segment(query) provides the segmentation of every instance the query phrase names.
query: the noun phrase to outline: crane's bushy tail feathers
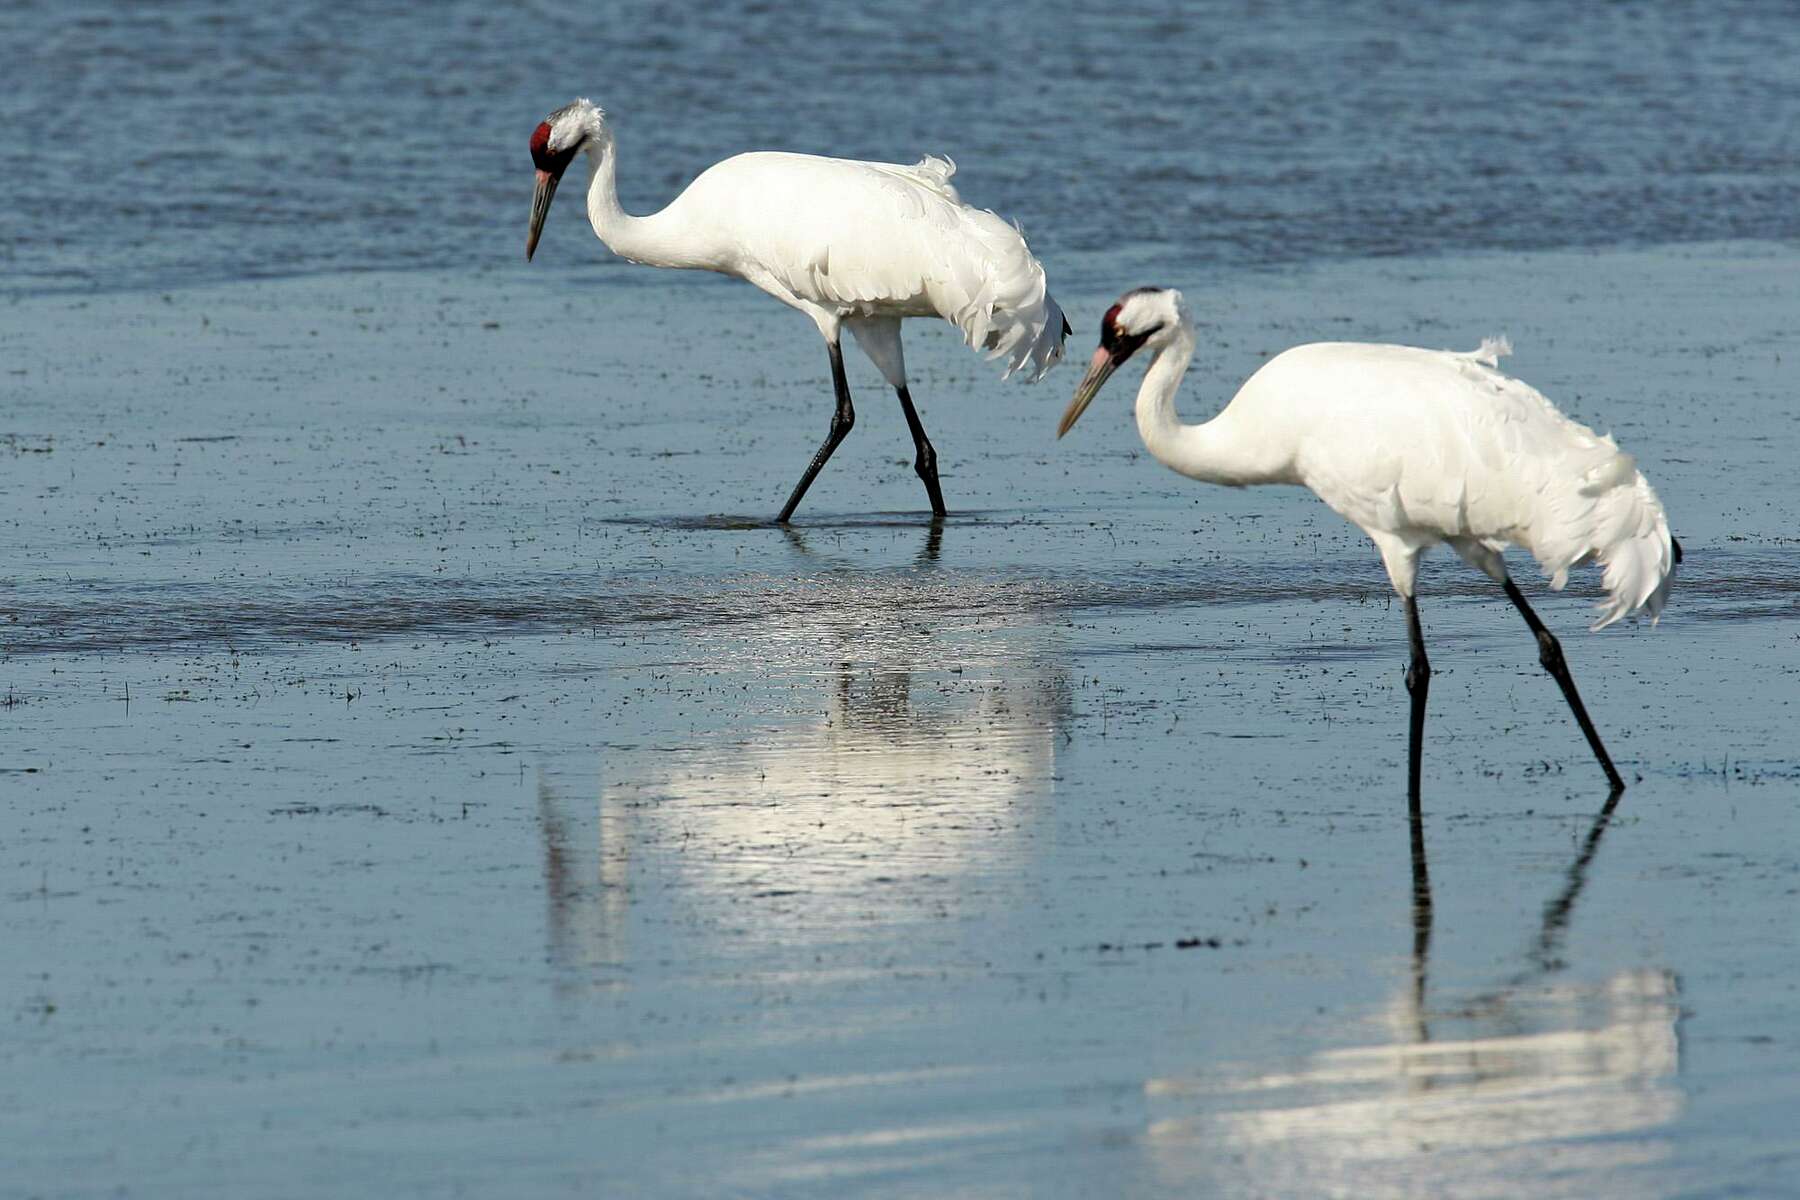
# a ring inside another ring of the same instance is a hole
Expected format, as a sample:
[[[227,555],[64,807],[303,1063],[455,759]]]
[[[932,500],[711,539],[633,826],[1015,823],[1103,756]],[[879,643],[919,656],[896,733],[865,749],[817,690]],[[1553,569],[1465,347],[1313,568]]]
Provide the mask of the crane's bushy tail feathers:
[[[1634,470],[1631,484],[1618,490],[1631,499],[1623,505],[1631,514],[1624,520],[1635,527],[1635,534],[1620,541],[1599,556],[1605,567],[1603,577],[1610,598],[1599,606],[1599,617],[1592,628],[1599,629],[1639,609],[1647,611],[1653,624],[1658,621],[1672,584],[1680,554],[1669,531],[1663,510],[1646,479]]]
[[[1021,372],[1029,383],[1039,380],[1061,357],[1069,327],[1060,307],[1048,293],[1045,273],[1026,245],[1022,231],[989,210],[966,209],[968,229],[983,252],[945,263],[945,280],[934,291],[947,318],[961,330],[969,347],[986,351],[989,358],[1007,360],[1006,378]]]
[[[1010,360],[1003,378],[1022,371],[1026,382],[1037,382],[1063,356],[1065,339],[1071,331],[1065,316],[1056,302],[1046,292],[1043,297],[1040,314],[1025,320],[1018,320],[1019,314],[1014,314],[1013,328],[1018,331],[1009,349],[1004,338],[990,351],[989,358],[1005,356]]]
[[[1061,357],[1068,326],[1061,309],[1048,294],[1045,274],[1016,227],[990,211],[964,205],[950,181],[956,166],[949,159],[927,155],[914,165],[851,163],[858,172],[870,172],[895,184],[881,198],[896,205],[896,243],[888,261],[866,261],[835,274],[828,238],[804,255],[804,281],[793,284],[796,293],[836,303],[871,303],[924,293],[934,310],[959,328],[968,346],[1007,363],[1006,376],[1018,373],[1035,382]]]
[[[1533,548],[1556,589],[1564,587],[1571,567],[1593,560],[1601,562],[1607,598],[1597,606],[1598,617],[1590,629],[1599,630],[1643,609],[1655,624],[1667,599],[1678,558],[1662,506],[1630,455],[1618,451],[1609,437],[1597,439],[1612,453],[1589,468],[1565,503],[1552,506],[1574,519],[1562,523],[1563,537],[1539,539]]]
[[[1529,547],[1556,590],[1565,587],[1571,568],[1593,561],[1601,563],[1607,598],[1597,606],[1598,617],[1590,628],[1597,631],[1643,609],[1655,623],[1666,601],[1680,553],[1670,534],[1665,511],[1632,456],[1620,450],[1613,439],[1569,418],[1536,389],[1497,370],[1499,359],[1513,352],[1509,338],[1485,337],[1476,351],[1457,354],[1473,377],[1514,406],[1501,424],[1515,437],[1498,467],[1536,493],[1520,514],[1514,533],[1503,538]]]

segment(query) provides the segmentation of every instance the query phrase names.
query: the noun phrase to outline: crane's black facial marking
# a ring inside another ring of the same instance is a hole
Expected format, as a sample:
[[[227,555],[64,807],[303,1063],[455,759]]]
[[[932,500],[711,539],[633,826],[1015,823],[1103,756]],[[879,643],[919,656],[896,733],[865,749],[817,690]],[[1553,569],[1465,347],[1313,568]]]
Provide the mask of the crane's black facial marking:
[[[1115,367],[1130,358],[1149,338],[1164,326],[1160,322],[1146,330],[1136,333],[1127,333],[1118,326],[1117,319],[1126,302],[1138,295],[1162,292],[1163,288],[1141,287],[1127,293],[1107,311],[1103,318],[1100,340],[1101,347],[1107,351]]]
[[[548,120],[539,124],[532,135],[530,143],[531,154],[536,167],[557,178],[561,176],[580,149],[585,138],[559,152],[551,152],[548,145],[551,132],[551,124]]]

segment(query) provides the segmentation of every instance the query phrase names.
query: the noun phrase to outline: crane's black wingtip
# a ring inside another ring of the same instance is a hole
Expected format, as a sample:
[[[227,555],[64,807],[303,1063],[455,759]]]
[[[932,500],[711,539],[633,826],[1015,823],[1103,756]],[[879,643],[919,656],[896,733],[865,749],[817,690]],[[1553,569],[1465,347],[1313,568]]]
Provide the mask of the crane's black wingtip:
[[[1674,560],[1675,565],[1681,564],[1684,558],[1684,552],[1681,544],[1678,539],[1671,537]]]
[[[1066,338],[1072,335],[1073,330],[1065,314],[1062,323],[1062,337]]]

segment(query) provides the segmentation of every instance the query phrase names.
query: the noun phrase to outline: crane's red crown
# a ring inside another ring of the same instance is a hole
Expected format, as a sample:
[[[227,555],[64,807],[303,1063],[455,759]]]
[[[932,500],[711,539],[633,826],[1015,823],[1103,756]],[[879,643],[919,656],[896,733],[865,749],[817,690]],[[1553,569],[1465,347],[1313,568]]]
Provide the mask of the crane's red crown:
[[[1106,345],[1115,340],[1121,335],[1117,325],[1117,318],[1123,307],[1123,301],[1113,303],[1104,315],[1101,324],[1101,345]]]
[[[1123,308],[1138,295],[1159,293],[1165,289],[1153,287],[1140,287],[1128,292],[1105,313],[1101,321],[1100,347],[1108,352],[1115,366],[1130,358],[1152,335],[1162,328],[1163,323],[1159,322],[1147,329],[1137,332],[1128,332],[1119,326],[1118,319]]]
[[[559,152],[552,152],[549,147],[549,139],[551,135],[551,125],[547,120],[538,125],[531,136],[530,148],[533,161],[537,168],[559,178],[580,148],[580,141]]]

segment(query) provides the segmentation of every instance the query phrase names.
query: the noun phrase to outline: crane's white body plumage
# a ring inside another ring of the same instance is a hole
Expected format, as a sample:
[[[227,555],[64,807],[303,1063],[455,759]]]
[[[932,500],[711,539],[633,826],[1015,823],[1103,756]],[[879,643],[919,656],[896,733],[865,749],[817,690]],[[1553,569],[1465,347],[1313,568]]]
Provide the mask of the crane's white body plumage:
[[[1048,292],[1043,270],[1016,228],[993,213],[964,204],[950,182],[954,164],[931,156],[912,166],[772,152],[738,154],[707,169],[662,211],[641,218],[623,212],[615,192],[616,147],[600,109],[580,99],[551,118],[551,146],[580,144],[589,159],[588,217],[596,235],[623,258],[650,265],[711,270],[741,278],[810,316],[829,342],[847,325],[893,387],[906,381],[897,322],[906,317],[940,317],[956,325],[970,346],[1006,361],[1007,371],[1035,381],[1060,358],[1067,329],[1062,311]]]
[[[1136,400],[1137,424],[1148,450],[1165,465],[1194,478],[1226,485],[1303,484],[1375,542],[1396,592],[1412,597],[1419,555],[1443,542],[1499,583],[1508,579],[1502,552],[1510,544],[1531,551],[1557,590],[1565,585],[1570,569],[1594,559],[1603,564],[1606,595],[1593,629],[1603,628],[1640,609],[1657,617],[1668,595],[1677,556],[1663,508],[1630,454],[1562,413],[1535,388],[1498,370],[1497,361],[1511,346],[1496,338],[1467,353],[1363,343],[1316,343],[1288,349],[1258,370],[1213,421],[1184,425],[1175,414],[1174,396],[1195,348],[1194,332],[1178,292],[1146,291],[1128,296],[1116,318],[1121,330],[1154,330],[1144,344],[1157,350]]]

